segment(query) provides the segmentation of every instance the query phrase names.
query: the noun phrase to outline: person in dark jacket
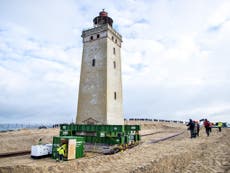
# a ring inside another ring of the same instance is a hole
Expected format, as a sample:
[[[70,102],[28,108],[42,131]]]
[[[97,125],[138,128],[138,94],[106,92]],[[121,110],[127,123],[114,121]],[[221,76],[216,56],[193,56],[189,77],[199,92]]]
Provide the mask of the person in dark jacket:
[[[195,138],[195,134],[194,131],[195,125],[192,119],[189,119],[189,123],[187,124],[188,128],[189,131],[190,129],[190,132],[191,138]]]
[[[210,132],[210,123],[206,118],[203,124],[205,128],[207,136],[209,136]]]
[[[197,136],[199,136],[200,126],[199,122],[197,120]]]

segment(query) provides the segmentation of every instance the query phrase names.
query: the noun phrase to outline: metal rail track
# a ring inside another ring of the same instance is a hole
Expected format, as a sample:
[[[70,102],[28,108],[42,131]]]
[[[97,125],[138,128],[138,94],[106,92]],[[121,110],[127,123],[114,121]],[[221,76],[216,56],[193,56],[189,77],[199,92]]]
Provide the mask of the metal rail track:
[[[0,158],[10,157],[21,156],[30,154],[31,151],[29,150],[23,150],[25,151],[12,152],[0,153]],[[158,139],[153,139],[148,143],[158,143],[158,142],[167,140],[180,135],[184,133],[184,131],[182,132],[180,132],[166,137]],[[165,132],[163,131],[157,131],[159,132],[155,132],[141,135],[142,137],[147,136],[153,135],[156,134]]]
[[[14,152],[0,153],[0,158],[9,157],[19,156],[26,155],[30,154],[31,151],[29,150],[26,150],[22,151]]]
[[[165,132],[163,131],[157,131],[159,132],[155,132],[146,134],[140,135],[141,137],[148,136],[160,133]]]
[[[158,139],[152,139],[149,143],[151,144],[156,143],[170,139],[180,135],[184,133],[186,131],[181,131],[183,132],[176,133],[172,135],[162,138]]]

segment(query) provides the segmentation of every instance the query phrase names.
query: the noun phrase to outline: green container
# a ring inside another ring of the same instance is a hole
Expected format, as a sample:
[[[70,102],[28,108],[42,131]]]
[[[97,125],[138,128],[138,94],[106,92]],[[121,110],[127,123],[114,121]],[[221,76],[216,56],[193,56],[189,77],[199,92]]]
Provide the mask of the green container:
[[[100,131],[113,132],[122,132],[139,131],[140,129],[140,125],[90,125],[78,124],[74,124],[66,125],[68,124],[63,124],[62,126],[61,124],[60,130],[78,131],[89,132],[96,132]]]
[[[64,139],[68,140],[71,139],[76,139],[76,158],[79,158],[84,156],[84,145],[85,141],[84,137],[70,136],[61,136],[57,137],[53,137],[53,141],[52,154],[52,158],[54,159],[58,158],[58,154],[57,149],[61,144],[61,140]]]
[[[80,135],[85,138],[85,142],[90,143],[101,143],[113,145],[114,144],[126,144],[130,142],[131,141],[139,141],[140,139],[140,135],[138,135],[138,133],[140,129],[140,125],[96,125],[76,124],[72,124],[68,125],[65,124],[61,125],[60,136],[75,136],[77,131],[78,132],[84,132]]]
[[[84,156],[84,147],[83,143],[84,145],[83,141],[77,141],[76,144],[76,156],[74,157],[79,158],[80,158]]]
[[[60,144],[61,140],[61,138],[59,137],[55,137],[54,135],[53,140],[53,144]]]
[[[76,149],[76,158],[80,158],[84,156],[84,150],[83,146],[77,146]]]

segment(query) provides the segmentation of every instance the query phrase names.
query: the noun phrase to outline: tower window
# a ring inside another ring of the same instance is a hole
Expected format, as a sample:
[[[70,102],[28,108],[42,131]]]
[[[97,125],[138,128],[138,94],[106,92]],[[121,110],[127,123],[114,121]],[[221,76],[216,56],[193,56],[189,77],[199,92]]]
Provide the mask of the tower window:
[[[100,34],[97,34],[97,38],[100,38]]]
[[[112,35],[112,40],[113,42],[114,38]]]
[[[117,93],[115,92],[114,92],[114,99],[115,101],[117,97]]]
[[[93,40],[93,36],[92,37],[91,35],[90,40]]]
[[[113,54],[116,54],[115,48],[113,48]]]
[[[115,43],[117,43],[117,39],[115,39]]]
[[[96,61],[94,58],[92,61],[92,65],[94,68]]]
[[[117,62],[113,61],[114,70],[116,67],[116,63]]]

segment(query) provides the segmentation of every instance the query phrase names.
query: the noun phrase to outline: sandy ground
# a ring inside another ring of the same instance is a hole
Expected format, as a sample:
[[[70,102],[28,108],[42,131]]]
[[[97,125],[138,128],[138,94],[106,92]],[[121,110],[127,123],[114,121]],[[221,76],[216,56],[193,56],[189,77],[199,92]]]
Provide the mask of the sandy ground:
[[[38,173],[48,172],[53,173],[59,173],[63,172],[68,173],[76,172],[81,173],[101,172],[108,173],[112,172],[117,173],[129,172],[132,173],[151,172],[168,173],[177,172],[188,173],[192,172],[203,173],[230,173],[230,129],[224,129],[220,134],[215,128],[209,137],[205,136],[205,130],[201,128],[200,137],[191,140],[184,124],[148,122],[134,122],[142,125],[141,134],[154,133],[153,135],[142,137],[141,144],[131,149],[112,155],[105,155],[90,153],[86,153],[86,157],[61,163],[58,163],[49,158],[41,159],[37,160],[31,159],[29,155],[5,158],[0,158],[0,173],[25,173],[23,172]],[[36,144],[39,138],[43,138],[43,142],[51,142],[54,135],[58,135],[59,131],[58,129],[43,129],[41,130],[22,130],[14,132],[0,133],[0,142],[1,152],[13,151],[17,151],[29,149],[32,144]],[[151,143],[153,141],[179,132],[184,132],[184,133],[172,139],[156,143]]]
[[[1,151],[0,153],[11,152],[13,152],[25,150],[30,150],[31,146],[31,145],[35,145],[37,144],[39,139],[42,138],[42,141],[45,143],[52,143],[52,137],[54,136],[58,136],[59,134],[59,129],[55,128],[56,129],[31,129],[33,130],[26,129],[22,129],[22,130],[6,132],[0,133],[0,145]],[[0,164],[1,166],[1,161]]]

